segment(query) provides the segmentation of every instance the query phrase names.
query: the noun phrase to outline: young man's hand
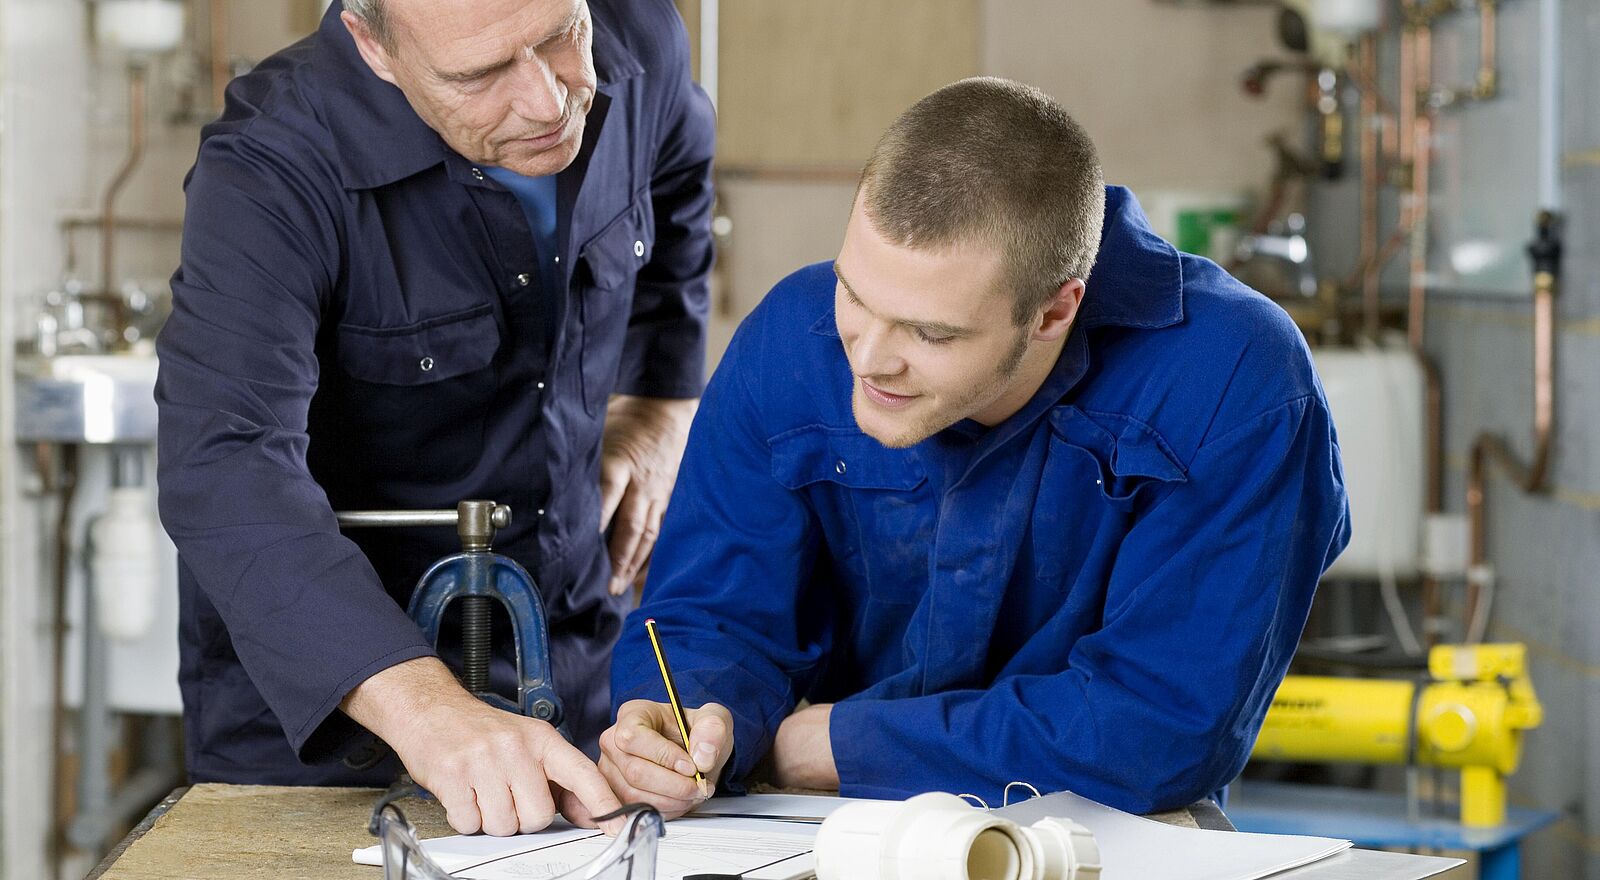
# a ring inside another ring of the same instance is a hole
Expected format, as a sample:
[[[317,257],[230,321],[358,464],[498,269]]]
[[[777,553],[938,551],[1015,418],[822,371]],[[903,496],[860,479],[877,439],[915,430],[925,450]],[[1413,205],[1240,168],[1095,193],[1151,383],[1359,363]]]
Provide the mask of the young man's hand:
[[[438,798],[452,827],[461,834],[485,833],[500,836],[538,831],[549,825],[557,811],[579,827],[594,827],[593,817],[618,809],[619,801],[593,763],[551,724],[491,707],[465,691],[441,662],[432,657],[408,661],[380,672],[359,685],[341,704],[345,712],[383,739],[396,752],[414,780]],[[619,831],[623,821],[614,819],[604,826],[608,833]]]
[[[636,699],[620,707],[615,724],[601,735],[600,771],[615,793],[625,802],[643,802],[655,807],[668,819],[684,815],[709,796],[733,750],[733,725],[730,711],[714,702],[685,712],[690,727],[689,746],[685,749],[671,708],[668,704]],[[701,792],[694,777],[697,769],[707,780],[707,791]]]

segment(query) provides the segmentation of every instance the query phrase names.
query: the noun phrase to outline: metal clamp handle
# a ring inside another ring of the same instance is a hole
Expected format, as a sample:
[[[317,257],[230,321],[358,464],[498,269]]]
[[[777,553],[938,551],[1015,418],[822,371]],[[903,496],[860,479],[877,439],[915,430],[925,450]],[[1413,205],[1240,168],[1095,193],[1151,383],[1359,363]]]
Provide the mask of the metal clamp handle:
[[[511,521],[511,510],[509,506],[482,500],[460,501],[456,510],[365,510],[336,512],[336,518],[340,527],[405,527],[456,526],[464,550],[487,550],[492,544],[496,530],[508,527]]]

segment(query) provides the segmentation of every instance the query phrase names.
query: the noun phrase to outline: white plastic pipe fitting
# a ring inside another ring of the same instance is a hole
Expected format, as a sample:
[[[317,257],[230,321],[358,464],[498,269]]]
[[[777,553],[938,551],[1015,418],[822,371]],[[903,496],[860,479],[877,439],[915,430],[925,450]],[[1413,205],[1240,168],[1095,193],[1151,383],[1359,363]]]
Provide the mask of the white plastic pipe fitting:
[[[143,487],[120,487],[112,490],[106,512],[92,524],[93,550],[91,560],[94,597],[97,604],[98,629],[106,638],[124,641],[136,641],[147,635],[155,621],[159,592],[163,587],[159,553],[161,545],[159,526],[151,512],[147,489]]]
[[[849,804],[837,810],[822,824],[814,847],[818,880],[1093,880],[1100,875],[1099,850],[1090,831],[1065,818],[1047,818],[1027,827],[975,807],[948,793],[927,793],[899,803]]]

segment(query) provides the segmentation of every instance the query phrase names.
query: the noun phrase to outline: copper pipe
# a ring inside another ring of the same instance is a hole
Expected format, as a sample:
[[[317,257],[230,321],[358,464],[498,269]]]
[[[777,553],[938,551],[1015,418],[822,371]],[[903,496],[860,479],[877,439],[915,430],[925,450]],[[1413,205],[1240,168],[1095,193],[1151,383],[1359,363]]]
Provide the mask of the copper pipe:
[[[228,17],[227,0],[210,0],[208,8],[209,38],[209,45],[208,49],[213,106],[219,110],[225,105],[225,90],[232,77],[232,72],[228,49]]]
[[[1473,93],[1473,97],[1481,100],[1494,97],[1498,90],[1497,62],[1498,0],[1479,0],[1480,20],[1480,39],[1479,68]]]
[[[1554,424],[1555,297],[1558,290],[1558,277],[1561,248],[1555,234],[1553,215],[1543,211],[1539,217],[1540,236],[1529,250],[1535,261],[1533,320],[1534,387],[1533,404],[1534,455],[1531,464],[1523,465],[1502,435],[1484,433],[1477,438],[1471,452],[1466,499],[1469,517],[1469,561],[1474,571],[1480,569],[1487,560],[1486,515],[1486,486],[1489,467],[1497,463],[1516,486],[1527,494],[1545,492],[1553,452]],[[1480,582],[1469,578],[1465,619],[1469,623],[1475,618],[1481,597]]]
[[[163,232],[181,232],[183,228],[183,220],[173,218],[155,218],[115,217],[112,221],[115,228],[134,231]],[[102,228],[107,220],[101,216],[71,216],[59,221],[63,229],[74,230],[91,227]]]
[[[1376,80],[1376,34],[1366,33],[1359,39],[1357,64],[1352,67],[1360,73],[1351,78],[1369,85],[1360,87],[1360,114],[1361,216],[1359,262],[1364,267],[1375,265],[1377,259],[1379,226],[1379,188],[1380,184],[1378,114],[1379,94],[1367,76],[1369,71],[1375,74],[1370,78]],[[1379,312],[1381,306],[1378,273],[1365,270],[1362,275],[1363,333],[1368,339],[1376,340],[1380,329]]]
[[[1422,352],[1425,336],[1426,284],[1430,170],[1431,166],[1431,136],[1432,116],[1426,113],[1418,113],[1414,118],[1412,132],[1413,150],[1410,216],[1411,263],[1409,276],[1408,341],[1413,351]],[[1416,28],[1414,46],[1414,102],[1431,87],[1432,29],[1425,24]]]
[[[102,292],[111,296],[115,292],[114,251],[115,233],[118,223],[115,214],[116,201],[142,160],[145,146],[144,127],[147,69],[140,64],[131,64],[128,68],[129,89],[128,94],[129,135],[128,152],[122,165],[113,178],[104,195],[100,219],[102,258]],[[122,345],[129,322],[128,305],[116,296],[112,306],[112,312],[117,344]]]
[[[1398,114],[1398,152],[1401,163],[1408,166],[1411,161],[1415,142],[1412,136],[1417,107],[1417,95],[1415,85],[1415,30],[1409,23],[1402,26],[1399,44],[1399,88],[1400,92]],[[1402,9],[1409,9],[1412,3],[1402,0]]]

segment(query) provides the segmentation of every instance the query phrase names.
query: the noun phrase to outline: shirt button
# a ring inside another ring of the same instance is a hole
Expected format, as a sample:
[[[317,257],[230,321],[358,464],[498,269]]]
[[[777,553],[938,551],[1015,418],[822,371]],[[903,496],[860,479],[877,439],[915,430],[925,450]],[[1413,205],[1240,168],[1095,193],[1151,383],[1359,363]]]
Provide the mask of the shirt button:
[[[545,383],[541,381],[537,383],[537,388],[541,390],[545,388]]]
[[[637,257],[643,257],[645,250],[642,240],[636,240],[634,247],[634,252]]]
[[[424,357],[421,360],[419,365],[422,371],[427,372],[432,370],[435,364],[434,359],[430,357]]]
[[[846,463],[841,459],[836,462],[835,469],[837,473],[841,475],[846,474],[847,468]]]
[[[478,167],[473,167],[470,172],[474,178],[479,181],[483,181],[485,177],[484,173]]]
[[[558,255],[554,257],[554,261],[557,265],[558,264],[560,263],[561,259],[559,255]]]
[[[519,285],[525,287],[531,283],[531,277],[528,273],[524,273],[517,275],[516,280]]]
[[[544,516],[546,512],[544,509],[539,509],[535,512],[539,516]]]

